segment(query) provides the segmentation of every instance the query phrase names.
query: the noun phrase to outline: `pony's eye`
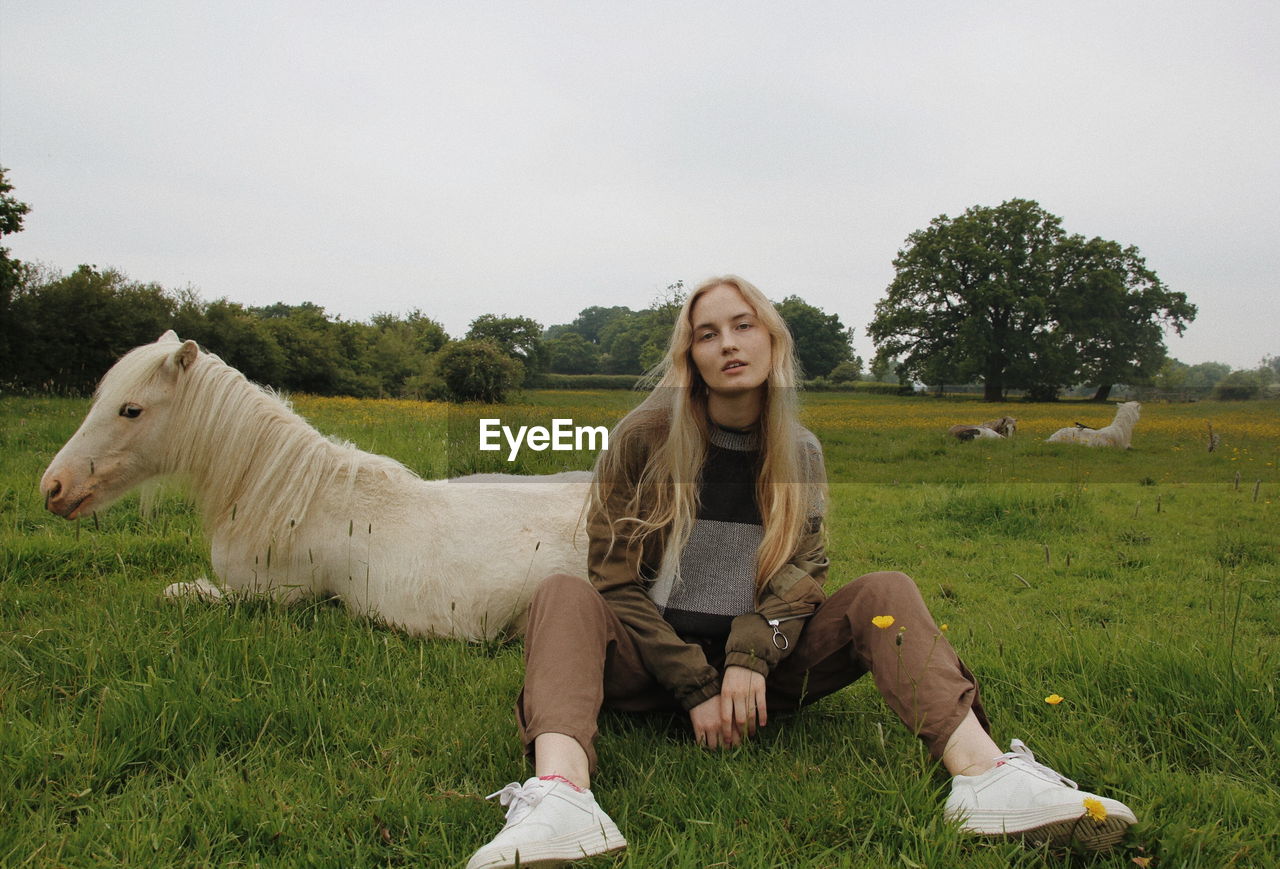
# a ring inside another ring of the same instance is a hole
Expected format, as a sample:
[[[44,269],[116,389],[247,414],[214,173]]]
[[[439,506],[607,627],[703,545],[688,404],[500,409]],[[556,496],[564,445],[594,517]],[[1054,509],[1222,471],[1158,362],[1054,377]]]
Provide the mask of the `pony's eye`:
[[[143,408],[135,404],[127,403],[120,408],[119,415],[131,419],[136,419],[142,414]]]

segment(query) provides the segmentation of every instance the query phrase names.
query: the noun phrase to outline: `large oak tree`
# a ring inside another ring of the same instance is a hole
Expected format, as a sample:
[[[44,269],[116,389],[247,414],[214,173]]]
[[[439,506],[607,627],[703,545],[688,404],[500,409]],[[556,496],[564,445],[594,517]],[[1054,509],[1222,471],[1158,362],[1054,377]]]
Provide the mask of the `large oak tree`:
[[[1156,372],[1164,358],[1163,328],[1181,333],[1196,314],[1183,293],[1168,291],[1134,248],[1062,232],[1061,220],[1030,200],[1014,199],[995,207],[975,206],[956,219],[941,215],[926,228],[912,233],[894,261],[896,274],[868,329],[881,359],[898,358],[901,374],[933,384],[982,381],[986,401],[1000,400],[1007,388],[1023,388],[1035,399],[1053,398],[1060,389],[1082,381],[1097,384],[1101,398],[1115,381],[1145,378]]]

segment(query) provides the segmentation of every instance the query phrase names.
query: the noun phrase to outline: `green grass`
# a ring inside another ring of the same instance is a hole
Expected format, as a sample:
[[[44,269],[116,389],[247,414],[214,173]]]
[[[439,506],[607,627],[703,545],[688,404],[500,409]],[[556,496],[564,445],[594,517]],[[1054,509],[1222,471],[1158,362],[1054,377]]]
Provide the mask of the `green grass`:
[[[631,842],[625,855],[588,865],[705,867],[1133,865],[1132,857],[1154,857],[1153,867],[1280,865],[1280,582],[1274,403],[1148,407],[1133,451],[1097,453],[1042,444],[1047,421],[1010,443],[957,445],[926,418],[939,408],[958,422],[1029,409],[818,394],[809,402],[809,422],[824,443],[831,476],[831,588],[877,568],[910,573],[980,683],[998,743],[1022,737],[1046,764],[1135,808],[1141,820],[1122,850],[1084,859],[961,837],[940,817],[947,779],[882,704],[868,679],[789,718],[776,718],[753,744],[723,755],[704,754],[690,743],[686,721],[670,716],[603,716],[595,792]],[[78,424],[86,403],[59,399],[0,400],[0,866],[459,866],[501,826],[501,810],[482,796],[528,774],[517,748],[511,708],[521,680],[521,645],[467,645],[405,637],[323,601],[287,608],[252,601],[217,607],[163,602],[161,588],[208,571],[206,546],[191,508],[176,492],[161,493],[145,517],[133,497],[93,520],[69,524],[43,512],[36,483],[46,463]],[[320,429],[395,456],[429,477],[460,469],[509,470],[506,461],[468,449],[460,432],[490,409],[463,408],[416,417],[399,404],[298,400]],[[492,415],[546,424],[553,414],[608,423],[635,401],[634,393],[532,394]],[[1226,445],[1211,455],[1176,423],[1178,414],[1217,419]],[[514,469],[530,473],[589,465],[589,456],[526,452]],[[1065,418],[1106,415],[1083,406],[1034,411]],[[878,434],[841,422],[880,414],[886,423]],[[1050,692],[1068,698],[1057,707],[1043,703]]]

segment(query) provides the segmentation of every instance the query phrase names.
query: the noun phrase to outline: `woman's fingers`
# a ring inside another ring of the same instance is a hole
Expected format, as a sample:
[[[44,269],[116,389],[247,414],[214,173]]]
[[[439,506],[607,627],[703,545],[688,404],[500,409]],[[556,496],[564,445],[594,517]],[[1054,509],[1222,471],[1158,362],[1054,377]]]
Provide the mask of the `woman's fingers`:
[[[723,697],[715,696],[707,700],[690,710],[689,714],[695,735],[695,741],[700,745],[710,749],[716,749],[723,744],[722,729],[722,709]]]
[[[754,694],[747,694],[735,700],[735,734],[741,734],[754,735],[756,728],[755,712],[756,708],[756,700]]]
[[[736,691],[732,693],[721,692],[721,732],[724,742],[729,745],[738,745],[744,735],[754,735],[756,730],[758,701],[754,692],[744,692]]]
[[[745,668],[731,666],[727,669],[722,683],[721,698],[722,731],[726,740],[733,739],[735,744],[745,735],[754,735],[758,726],[763,726],[767,720],[765,681],[763,675]]]

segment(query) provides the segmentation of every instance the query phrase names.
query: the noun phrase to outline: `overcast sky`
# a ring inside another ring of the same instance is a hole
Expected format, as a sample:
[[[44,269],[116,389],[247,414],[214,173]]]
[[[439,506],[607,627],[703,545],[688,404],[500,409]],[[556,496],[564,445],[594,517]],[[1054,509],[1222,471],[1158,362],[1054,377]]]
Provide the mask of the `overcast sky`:
[[[1070,231],[1136,245],[1163,280],[1200,308],[1186,336],[1167,341],[1176,358],[1253,367],[1264,354],[1279,354],[1280,126],[1280,4],[1269,2],[709,2],[151,2],[0,2],[0,163],[31,210],[22,233],[5,240],[17,257],[69,271],[81,262],[116,267],[132,278],[250,304],[313,301],[350,320],[420,308],[458,338],[480,313],[532,316],[545,325],[568,321],[587,305],[647,306],[670,282],[738,272],[777,300],[795,293],[857,328],[856,351],[871,357],[865,327],[893,274],[892,260],[908,235],[937,216],[1018,197],[1035,199]]]

